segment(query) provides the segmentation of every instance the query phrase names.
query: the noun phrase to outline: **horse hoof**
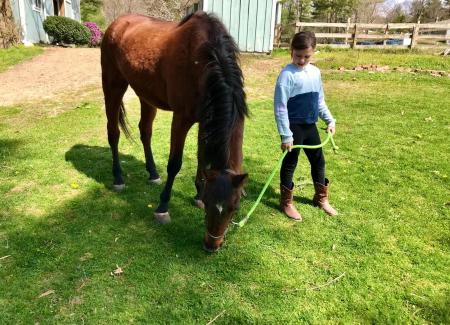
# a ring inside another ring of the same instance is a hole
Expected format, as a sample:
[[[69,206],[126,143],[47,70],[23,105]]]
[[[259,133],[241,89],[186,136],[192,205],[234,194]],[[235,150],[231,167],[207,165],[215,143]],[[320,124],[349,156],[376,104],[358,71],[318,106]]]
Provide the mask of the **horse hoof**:
[[[195,204],[198,208],[203,209],[205,208],[205,206],[202,200],[196,199],[194,199],[195,203]]]
[[[120,192],[121,191],[125,188],[125,184],[113,184],[113,188],[116,192]]]
[[[170,217],[169,212],[165,212],[161,213],[155,212],[154,215],[155,222],[159,224],[167,224],[171,222],[171,218]]]
[[[153,179],[149,179],[149,183],[151,184],[160,185],[162,182],[161,178],[157,177],[159,178]]]

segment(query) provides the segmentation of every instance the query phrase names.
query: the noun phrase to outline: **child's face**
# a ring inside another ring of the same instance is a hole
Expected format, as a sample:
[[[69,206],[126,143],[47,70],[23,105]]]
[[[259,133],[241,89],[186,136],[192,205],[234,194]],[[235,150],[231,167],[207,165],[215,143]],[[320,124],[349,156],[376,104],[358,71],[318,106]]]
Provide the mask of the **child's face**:
[[[291,52],[292,62],[294,64],[301,68],[302,68],[307,65],[310,61],[314,53],[314,49],[312,47],[308,47],[308,48],[300,50],[293,49]]]

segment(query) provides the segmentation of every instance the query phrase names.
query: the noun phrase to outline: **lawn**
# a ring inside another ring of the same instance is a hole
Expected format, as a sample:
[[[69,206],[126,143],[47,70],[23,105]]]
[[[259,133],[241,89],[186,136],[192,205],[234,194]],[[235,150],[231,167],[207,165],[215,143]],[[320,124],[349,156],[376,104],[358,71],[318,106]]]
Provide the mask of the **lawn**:
[[[408,73],[337,72],[324,62],[331,58],[339,63],[354,52],[320,52],[316,59],[322,70],[327,103],[337,119],[336,143],[340,148],[337,154],[326,147],[327,173],[331,181],[330,199],[341,215],[332,219],[310,204],[313,191],[306,160],[303,153],[295,176],[297,205],[304,218],[302,224],[289,221],[278,210],[278,181],[274,180],[254,214],[243,228],[230,230],[224,247],[217,254],[207,254],[202,250],[203,214],[193,204],[196,163],[196,127],[188,134],[183,167],[175,182],[171,204],[172,223],[163,226],[153,223],[153,211],[157,204],[161,187],[148,185],[137,127],[139,108],[137,100],[126,104],[135,141],[121,140],[121,158],[127,188],[119,194],[112,190],[111,159],[107,142],[101,90],[97,88],[64,94],[53,100],[0,108],[0,315],[4,324],[89,323],[93,324],[130,323],[168,323],[199,324],[274,323],[450,323],[450,229],[449,150],[450,78]],[[246,122],[243,165],[250,176],[238,219],[243,217],[257,197],[279,156],[279,141],[272,113],[272,92],[277,72],[290,59],[286,53],[278,53],[272,57],[242,57],[251,116]],[[169,147],[170,113],[160,111],[156,117],[153,144],[156,163],[164,179]],[[382,53],[359,63],[415,62],[423,69],[430,69],[428,55],[401,53]],[[435,69],[449,69],[449,59],[434,58],[443,63]],[[389,60],[383,56],[399,56]]]
[[[23,46],[16,46],[6,49],[0,49],[0,72],[5,71],[9,67],[13,65],[17,64],[23,61],[28,60],[37,55],[43,53],[43,48],[38,46],[27,47]]]

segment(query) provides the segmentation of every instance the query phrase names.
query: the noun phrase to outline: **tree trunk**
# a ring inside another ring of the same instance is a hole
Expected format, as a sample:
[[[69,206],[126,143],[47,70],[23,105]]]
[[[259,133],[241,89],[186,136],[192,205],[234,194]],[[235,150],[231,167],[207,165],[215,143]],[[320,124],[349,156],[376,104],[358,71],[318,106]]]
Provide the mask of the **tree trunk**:
[[[0,47],[7,48],[11,46],[19,43],[20,37],[18,29],[15,23],[11,8],[10,1],[8,0],[0,0]]]

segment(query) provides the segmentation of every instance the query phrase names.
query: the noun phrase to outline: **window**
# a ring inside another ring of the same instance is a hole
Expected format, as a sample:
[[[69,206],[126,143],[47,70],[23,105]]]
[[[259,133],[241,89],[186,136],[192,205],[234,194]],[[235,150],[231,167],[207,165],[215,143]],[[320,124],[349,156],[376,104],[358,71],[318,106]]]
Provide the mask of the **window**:
[[[32,3],[33,10],[41,12],[43,9],[43,0],[33,0]]]

